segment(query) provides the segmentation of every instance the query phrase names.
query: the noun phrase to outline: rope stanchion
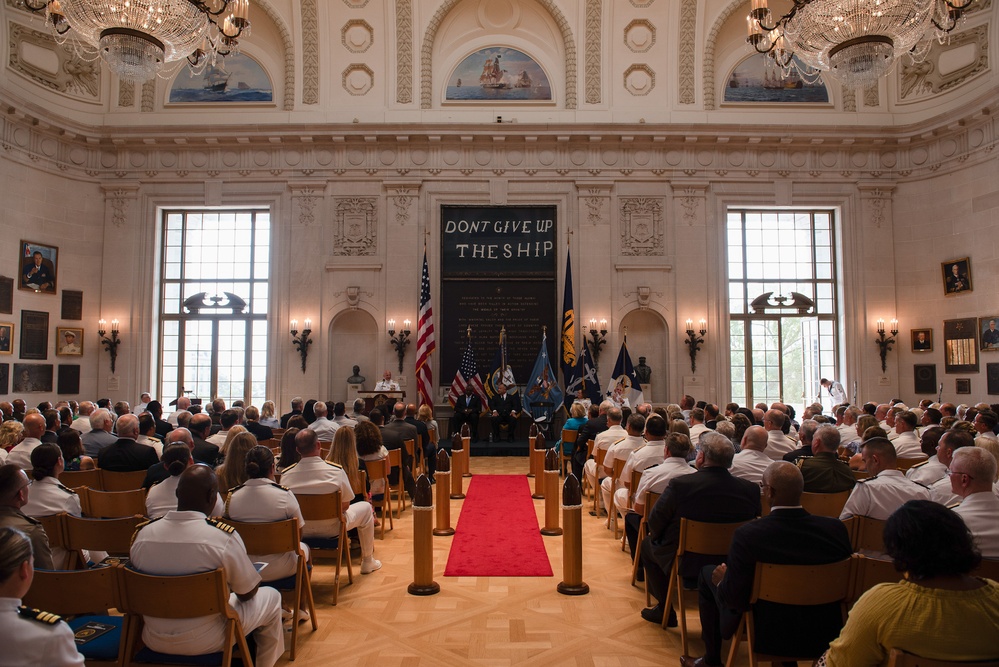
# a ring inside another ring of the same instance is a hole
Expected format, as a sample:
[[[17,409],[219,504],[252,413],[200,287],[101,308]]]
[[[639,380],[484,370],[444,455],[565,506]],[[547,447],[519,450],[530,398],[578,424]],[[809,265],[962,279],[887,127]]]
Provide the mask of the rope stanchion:
[[[566,595],[583,595],[589,593],[589,587],[582,579],[582,501],[579,483],[575,476],[570,473],[565,479],[562,489],[562,522],[564,527],[563,538],[563,581],[557,585],[557,592]]]
[[[416,484],[416,491],[412,505],[414,521],[413,547],[414,551],[414,580],[407,588],[409,594],[422,596],[435,594],[440,592],[440,585],[432,579],[434,567],[433,558],[432,531],[434,510],[432,488],[429,478],[424,474],[419,477]]]
[[[530,455],[534,461],[535,477],[535,491],[531,498],[538,499],[544,499],[544,465],[546,446],[544,435],[539,432],[534,441],[534,448],[531,450]]]
[[[455,534],[455,529],[451,526],[450,511],[450,498],[449,494],[451,475],[451,460],[446,450],[442,449],[437,452],[436,459],[436,504],[436,510],[435,514],[436,522],[433,532],[433,536],[449,536]]]
[[[560,472],[560,458],[556,449],[552,448],[545,455],[545,470],[544,474],[545,492],[545,525],[540,531],[542,535],[551,536],[561,535],[563,531],[559,526],[559,501],[558,492]]]
[[[452,439],[451,491],[450,498],[458,500],[466,498],[463,492],[462,477],[463,445],[463,439],[460,434],[455,433]]]

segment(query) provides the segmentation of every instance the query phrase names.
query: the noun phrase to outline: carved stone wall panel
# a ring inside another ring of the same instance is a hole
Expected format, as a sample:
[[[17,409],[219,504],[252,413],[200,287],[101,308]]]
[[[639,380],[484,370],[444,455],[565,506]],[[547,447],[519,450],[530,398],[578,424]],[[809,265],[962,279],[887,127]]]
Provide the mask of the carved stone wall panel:
[[[674,190],[674,199],[677,205],[676,212],[680,221],[689,226],[705,226],[705,209],[706,185],[698,186],[688,185]]]
[[[586,0],[585,57],[585,79],[586,103],[591,104],[598,104],[601,100],[601,91],[602,87],[601,74],[602,51],[601,46],[602,22],[602,0]]]
[[[623,256],[664,256],[664,198],[635,198],[625,197],[619,199],[620,209],[620,251]]]
[[[135,87],[133,83],[129,81],[121,80],[118,85],[118,106],[128,108],[134,106],[135,100]]]
[[[365,52],[372,46],[374,39],[374,32],[372,27],[366,21],[359,19],[355,19],[346,22],[341,30],[341,42],[345,49],[353,53],[361,53]]]
[[[153,112],[155,107],[156,85],[156,78],[143,83],[141,94],[141,111],[146,113]]]
[[[624,72],[623,79],[623,84],[625,89],[631,94],[635,96],[646,96],[654,89],[656,81],[655,73],[648,65],[642,64],[633,64]]]
[[[319,103],[319,78],[320,74],[319,55],[318,0],[301,0],[303,80],[302,100],[305,105],[314,105]]]
[[[845,87],[842,89],[843,99],[843,110],[847,112],[853,112],[857,111],[856,89]]]
[[[344,89],[350,94],[356,96],[361,96],[366,94],[373,88],[374,82],[374,74],[373,70],[363,63],[355,63],[347,66],[342,75],[342,84]]]
[[[695,104],[695,85],[694,76],[696,56],[696,36],[697,0],[682,0],[680,8],[680,28],[678,77],[679,99],[680,104]]]
[[[635,53],[643,53],[649,51],[656,42],[656,30],[654,26],[650,21],[643,19],[637,19],[630,22],[624,29],[624,43],[627,48]]]
[[[411,104],[413,100],[413,21],[412,0],[396,0],[396,101],[401,104]]]
[[[99,61],[86,61],[73,53],[72,49],[57,44],[48,32],[37,31],[10,20],[8,24],[8,36],[9,54],[8,65],[12,70],[45,87],[73,98],[97,102],[101,85],[102,72]],[[50,58],[54,65],[54,71],[42,67],[23,55],[23,50],[31,47],[51,54]]]
[[[325,193],[322,184],[311,184],[305,185],[297,184],[291,186],[292,196],[292,219],[300,225],[308,227],[313,226],[317,221],[317,207],[320,206]]]
[[[377,197],[350,197],[348,198],[335,198],[334,228],[334,244],[332,254],[336,256],[363,256],[374,255],[377,247]]]
[[[730,4],[722,10],[714,22],[705,39],[702,57],[702,93],[704,100],[703,106],[705,110],[712,110],[717,108],[715,89],[715,49],[718,36],[724,25],[732,14],[745,11],[745,0],[733,0]]]
[[[880,102],[879,89],[879,85],[875,84],[864,89],[864,106],[869,108],[878,107]]]
[[[984,24],[956,34],[951,34],[949,39],[944,45],[934,41],[925,59],[919,63],[907,63],[903,60],[898,70],[898,89],[903,100],[908,101],[920,100],[950,89],[957,87],[989,69],[988,50],[988,40],[989,24]],[[947,63],[946,72],[942,65],[949,59],[957,61]]]

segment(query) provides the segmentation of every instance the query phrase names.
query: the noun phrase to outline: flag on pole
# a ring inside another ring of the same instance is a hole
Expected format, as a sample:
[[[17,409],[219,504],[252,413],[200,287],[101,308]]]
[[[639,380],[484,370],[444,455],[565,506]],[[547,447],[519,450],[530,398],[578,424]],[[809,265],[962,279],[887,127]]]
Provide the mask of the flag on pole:
[[[543,404],[539,407],[550,409],[548,416],[562,403],[563,393],[557,382],[549,360],[546,334],[543,334],[541,348],[532,371],[531,379],[527,384],[527,388],[524,398],[525,408],[533,415],[532,407]],[[545,403],[551,404],[545,407]]]
[[[485,388],[488,399],[498,394],[497,386],[501,383],[505,385],[509,394],[516,394],[518,390],[512,369],[509,365],[506,348],[506,329],[501,327],[499,346],[494,356],[490,371],[487,377]]]
[[[613,373],[606,390],[608,399],[618,406],[626,405],[633,408],[644,402],[644,397],[641,386],[629,355],[625,336],[614,369]]]
[[[477,371],[477,366],[471,344],[471,339],[469,335],[468,343],[457,372],[448,393],[449,402],[453,408],[458,398],[464,393],[466,386],[472,386],[474,394],[478,396],[484,408],[489,402],[482,382]]]
[[[419,305],[419,313],[417,329],[417,350],[416,373],[417,389],[421,405],[425,404],[432,406],[434,402],[432,397],[433,377],[431,362],[431,356],[436,347],[431,300],[430,283],[427,258],[425,249],[422,272],[421,289]]]
[[[602,400],[601,386],[597,374],[597,370],[592,358],[589,348],[584,342],[581,352],[578,357],[573,383],[567,387],[566,399],[572,396],[574,401],[576,391],[583,389],[584,397],[588,399],[594,404],[599,404]]]
[[[561,365],[564,385],[568,388],[574,384],[576,380],[577,362],[572,279],[570,255],[567,248],[564,290],[561,341]],[[575,392],[566,391],[564,397],[567,408],[571,405]]]

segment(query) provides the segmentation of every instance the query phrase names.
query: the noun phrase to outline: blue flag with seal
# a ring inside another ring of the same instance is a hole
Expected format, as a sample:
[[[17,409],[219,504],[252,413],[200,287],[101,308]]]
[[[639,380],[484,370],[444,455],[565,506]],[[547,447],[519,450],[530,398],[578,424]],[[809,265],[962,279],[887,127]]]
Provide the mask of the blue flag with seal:
[[[626,334],[625,336],[612,375],[606,389],[607,398],[619,407],[626,406],[634,408],[645,401],[640,382],[635,371],[627,349]]]
[[[566,395],[567,402],[570,397],[575,400],[576,391],[583,390],[583,397],[598,405],[603,399],[600,382],[597,375],[597,370],[592,358],[589,347],[584,341],[581,353],[579,354],[572,384],[567,386]]]
[[[485,391],[489,399],[498,394],[497,386],[504,383],[510,395],[519,393],[512,369],[508,362],[506,347],[506,332],[504,326],[500,332],[499,347],[494,356],[485,384]]]
[[[537,419],[544,413],[546,417],[550,419],[552,414],[563,401],[563,392],[557,381],[549,360],[546,337],[543,333],[541,348],[532,371],[531,377],[527,384],[524,399],[525,408]]]

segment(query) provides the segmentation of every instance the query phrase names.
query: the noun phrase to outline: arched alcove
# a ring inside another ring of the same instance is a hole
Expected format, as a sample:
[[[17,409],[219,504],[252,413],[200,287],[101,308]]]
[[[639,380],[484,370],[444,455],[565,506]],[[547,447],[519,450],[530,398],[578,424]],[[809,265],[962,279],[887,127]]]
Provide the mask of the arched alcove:
[[[337,401],[344,401],[348,398],[346,394],[347,378],[352,375],[352,367],[356,365],[360,366],[360,374],[366,378],[364,389],[372,389],[380,377],[382,369],[376,366],[378,359],[376,344],[378,339],[378,326],[373,317],[364,310],[353,309],[343,311],[334,317],[330,325],[327,339],[329,343],[328,353],[329,389],[328,395]]]
[[[657,312],[647,309],[636,309],[627,313],[621,320],[620,328],[622,332],[627,328],[627,341],[629,353],[634,365],[639,365],[639,357],[646,357],[646,364],[652,368],[651,378],[652,390],[651,395],[645,395],[646,400],[653,403],[664,403],[668,400],[669,368],[669,332],[665,321]],[[617,350],[608,350],[602,358],[601,369],[601,379],[605,381],[610,377],[617,354]]]

